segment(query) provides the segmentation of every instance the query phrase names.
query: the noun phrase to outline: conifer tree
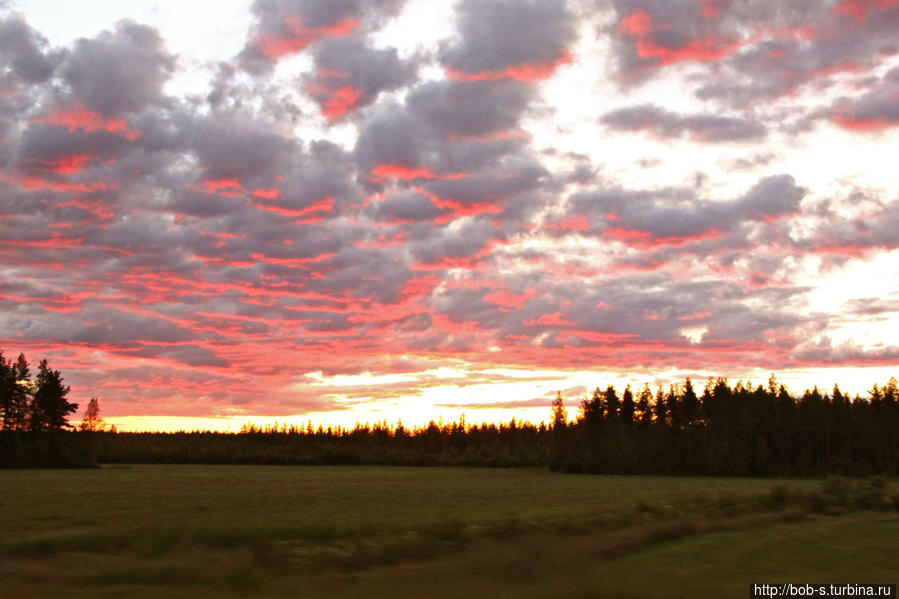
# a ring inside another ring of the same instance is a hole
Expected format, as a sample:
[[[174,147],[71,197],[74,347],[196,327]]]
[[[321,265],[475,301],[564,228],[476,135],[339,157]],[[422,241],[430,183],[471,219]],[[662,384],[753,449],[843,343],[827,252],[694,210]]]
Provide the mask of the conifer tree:
[[[13,375],[13,366],[3,355],[2,350],[0,350],[0,430],[9,430],[13,427],[12,423],[13,419],[13,389],[15,382]]]
[[[585,423],[589,427],[595,426],[602,418],[603,413],[602,400],[602,393],[597,386],[591,398],[584,398],[581,403],[580,410],[580,415],[579,419]]]
[[[26,430],[29,423],[29,393],[33,387],[32,381],[30,379],[30,367],[24,355],[20,353],[15,364],[12,367],[12,382],[11,391],[12,397],[11,402],[12,406],[11,419],[11,428],[14,430]]]
[[[625,390],[621,401],[620,410],[620,418],[625,424],[633,424],[636,407],[629,384]]]
[[[34,431],[55,431],[72,427],[68,422],[68,415],[77,411],[78,405],[68,401],[67,397],[70,388],[62,383],[62,377],[60,371],[50,369],[46,359],[40,362],[39,369],[35,382],[36,386],[31,406],[31,417],[30,428]]]
[[[699,418],[699,401],[696,395],[690,378],[688,377],[685,382],[681,401],[682,403],[681,413],[682,413],[683,426],[688,427],[694,424]]]
[[[605,418],[610,421],[619,418],[620,402],[613,385],[609,385],[604,394],[604,406]]]
[[[641,391],[636,406],[636,411],[639,422],[644,425],[648,425],[652,420],[652,412],[651,407],[652,393],[647,382]]]
[[[560,390],[552,401],[552,412],[553,428],[565,428],[567,423],[567,411],[564,406],[564,402]]]

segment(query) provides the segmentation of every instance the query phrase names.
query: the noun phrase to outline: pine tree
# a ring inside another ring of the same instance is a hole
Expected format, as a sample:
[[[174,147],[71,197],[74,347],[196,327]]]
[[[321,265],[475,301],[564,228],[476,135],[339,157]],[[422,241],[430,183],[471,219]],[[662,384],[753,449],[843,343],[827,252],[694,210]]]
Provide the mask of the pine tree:
[[[591,398],[584,398],[581,403],[579,420],[583,421],[588,427],[597,425],[602,418],[602,393],[597,386]]]
[[[567,423],[567,411],[565,407],[561,392],[557,392],[557,396],[553,399],[552,406],[552,412],[553,428],[565,428]]]
[[[26,430],[29,423],[29,394],[33,387],[33,383],[30,379],[30,367],[24,355],[20,353],[16,363],[12,367],[11,403],[12,409],[10,416],[11,428],[14,430]]]
[[[652,393],[647,383],[641,391],[636,406],[636,410],[639,422],[644,425],[651,423],[652,419],[651,403],[652,399]]]
[[[50,369],[46,359],[40,362],[38,374],[35,381],[36,386],[32,403],[30,428],[34,431],[54,431],[72,427],[68,422],[68,415],[77,411],[78,405],[68,401],[67,398],[70,388],[62,384],[62,377],[59,371]]]
[[[668,417],[668,412],[664,394],[662,387],[659,386],[655,397],[652,410],[654,414],[654,421],[661,425],[665,425]]]
[[[630,387],[630,385],[628,385],[625,390],[622,399],[620,409],[620,419],[628,425],[633,423],[636,407]]]
[[[0,350],[0,430],[10,430],[13,426],[13,417],[14,413],[13,404],[13,389],[15,385],[13,366],[3,355],[2,350]]]
[[[690,378],[688,377],[685,382],[682,397],[682,423],[686,428],[696,423],[700,416],[699,411],[699,401],[696,395]]]
[[[605,415],[606,419],[611,421],[619,418],[620,402],[613,385],[609,385],[604,393]]]

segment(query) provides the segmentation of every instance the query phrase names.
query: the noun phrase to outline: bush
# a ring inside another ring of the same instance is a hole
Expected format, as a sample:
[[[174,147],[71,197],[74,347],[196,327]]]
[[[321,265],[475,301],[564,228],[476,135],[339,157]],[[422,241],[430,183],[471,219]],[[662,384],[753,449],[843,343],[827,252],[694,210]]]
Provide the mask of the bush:
[[[888,508],[888,503],[885,495],[886,485],[886,480],[880,476],[873,476],[859,482],[856,488],[855,495],[856,502],[861,508],[865,509],[878,510]]]

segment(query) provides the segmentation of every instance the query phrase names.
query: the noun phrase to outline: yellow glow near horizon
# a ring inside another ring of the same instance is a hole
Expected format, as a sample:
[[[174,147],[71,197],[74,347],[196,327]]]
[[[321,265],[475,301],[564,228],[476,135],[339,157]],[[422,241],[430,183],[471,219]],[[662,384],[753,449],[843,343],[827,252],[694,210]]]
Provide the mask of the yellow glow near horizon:
[[[423,427],[432,421],[447,424],[464,419],[467,424],[500,423],[512,420],[537,424],[551,420],[551,402],[557,391],[582,389],[564,398],[570,419],[576,418],[580,400],[595,389],[613,385],[621,393],[629,384],[635,393],[647,383],[655,394],[656,388],[682,384],[687,376],[691,376],[697,393],[701,393],[709,377],[726,373],[692,372],[670,369],[652,377],[630,376],[624,372],[574,373],[559,371],[540,371],[546,379],[483,383],[442,385],[423,388],[418,395],[400,395],[391,399],[369,400],[358,398],[341,402],[345,409],[290,415],[256,415],[224,416],[219,418],[153,415],[116,416],[104,418],[107,425],[115,424],[120,431],[155,431],[166,432],[204,430],[238,432],[244,424],[306,427],[309,422],[314,426],[352,428],[357,425],[384,423],[393,428],[400,422],[407,428]],[[873,384],[881,386],[898,373],[893,366],[795,369],[774,372],[778,382],[785,385],[795,398],[816,385],[822,392],[830,393],[836,383],[844,393],[865,397]],[[754,386],[766,385],[771,372],[755,368],[739,377],[728,377],[732,385],[739,379]],[[528,371],[516,370],[518,376],[524,377]],[[335,388],[332,393],[339,396],[339,389]],[[490,406],[491,400],[499,405]]]

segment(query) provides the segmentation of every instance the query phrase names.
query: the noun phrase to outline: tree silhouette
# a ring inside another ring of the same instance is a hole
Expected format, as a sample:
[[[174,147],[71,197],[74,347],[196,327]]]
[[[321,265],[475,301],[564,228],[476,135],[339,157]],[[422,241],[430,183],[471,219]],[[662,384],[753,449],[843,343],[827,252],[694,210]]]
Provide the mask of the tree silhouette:
[[[15,364],[12,367],[13,376],[12,395],[12,412],[11,417],[13,430],[26,430],[29,418],[29,396],[28,394],[32,387],[30,379],[30,367],[24,355],[20,353]]]
[[[579,420],[583,421],[588,427],[592,427],[597,426],[602,419],[603,415],[603,399],[601,390],[597,387],[592,395],[589,399],[585,397],[581,402]]]
[[[59,371],[50,369],[45,358],[39,365],[39,370],[35,382],[35,389],[31,407],[31,416],[30,429],[34,431],[55,431],[72,427],[68,422],[68,415],[77,411],[78,404],[69,402],[67,398],[70,388],[62,383],[62,377]]]
[[[638,420],[641,425],[648,426],[652,420],[652,416],[651,403],[653,396],[648,384],[645,384],[643,389],[641,390],[635,407]]]
[[[568,416],[560,390],[552,402],[552,445],[549,465],[551,469],[558,470],[564,469],[568,460],[569,452]]]
[[[619,417],[620,401],[613,386],[609,385],[604,394],[604,414],[607,420],[614,420]]]
[[[620,407],[620,418],[624,423],[629,425],[633,423],[636,410],[636,405],[634,401],[632,392],[628,384],[623,394]]]
[[[89,401],[80,425],[80,431],[100,431],[104,430],[105,426],[103,419],[99,415],[99,401],[95,398],[91,398]]]
[[[567,423],[567,411],[564,405],[564,402],[560,390],[552,402],[552,422],[554,428],[565,428]]]
[[[13,417],[14,413],[13,404],[13,390],[15,386],[15,381],[12,363],[8,362],[0,350],[0,430],[11,430],[13,427]]]

